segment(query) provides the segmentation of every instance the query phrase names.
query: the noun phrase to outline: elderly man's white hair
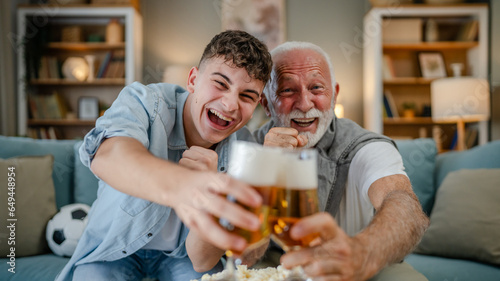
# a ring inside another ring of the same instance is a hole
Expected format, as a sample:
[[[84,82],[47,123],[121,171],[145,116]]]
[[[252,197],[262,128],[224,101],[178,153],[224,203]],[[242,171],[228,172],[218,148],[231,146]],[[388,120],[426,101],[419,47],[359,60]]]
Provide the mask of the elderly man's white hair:
[[[336,83],[333,65],[332,66],[331,60],[327,53],[320,47],[310,42],[290,41],[291,42],[286,42],[276,47],[270,52],[273,59],[278,55],[285,53],[292,50],[310,50],[314,51],[323,56],[329,68],[331,76],[332,85],[332,89],[335,95],[337,81]],[[268,106],[271,112],[274,113],[274,106],[271,101],[272,101],[271,97],[276,94],[277,86],[277,74],[275,68],[274,62],[269,82],[265,86],[264,93],[268,101]],[[335,100],[332,97],[332,107]]]

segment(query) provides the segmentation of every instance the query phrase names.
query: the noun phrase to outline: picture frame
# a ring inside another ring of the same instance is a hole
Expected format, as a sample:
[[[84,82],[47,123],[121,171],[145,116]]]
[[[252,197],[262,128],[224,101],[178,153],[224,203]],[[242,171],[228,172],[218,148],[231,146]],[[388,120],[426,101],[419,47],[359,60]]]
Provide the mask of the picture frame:
[[[78,100],[78,118],[82,120],[94,120],[98,118],[99,116],[99,101],[97,97],[82,96]]]
[[[285,15],[286,15],[285,4],[285,0],[270,0],[266,1],[252,0],[221,0],[221,14],[222,30],[242,30],[251,34],[266,44],[270,51],[280,44],[285,42],[285,36],[286,32],[285,28],[286,24]]]
[[[440,78],[447,77],[447,74],[443,56],[440,52],[419,52],[418,57],[419,66],[421,73],[422,77],[427,78]]]

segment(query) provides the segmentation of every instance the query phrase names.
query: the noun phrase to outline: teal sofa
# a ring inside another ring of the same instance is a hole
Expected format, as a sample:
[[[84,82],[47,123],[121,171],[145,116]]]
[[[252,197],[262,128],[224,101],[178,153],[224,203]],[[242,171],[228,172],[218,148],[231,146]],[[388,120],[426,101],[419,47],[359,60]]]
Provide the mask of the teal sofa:
[[[451,173],[455,176],[461,171],[486,169],[500,175],[500,141],[494,141],[482,146],[475,147],[469,150],[459,152],[455,151],[438,154],[433,139],[419,139],[410,141],[396,141],[399,150],[403,158],[405,168],[417,196],[424,210],[431,218],[431,224],[421,243],[414,252],[404,259],[417,270],[426,276],[429,281],[500,281],[500,264],[498,260],[500,253],[500,211],[494,221],[496,226],[490,224],[482,227],[484,231],[477,231],[476,236],[484,236],[486,232],[492,230],[499,235],[492,241],[497,258],[495,264],[493,259],[479,261],[475,258],[466,258],[470,256],[478,256],[477,252],[484,251],[484,249],[476,249],[471,245],[462,245],[470,241],[461,241],[460,236],[466,235],[458,231],[454,233],[449,233],[449,237],[441,237],[441,243],[444,239],[447,245],[438,245],[440,249],[420,249],[424,240],[428,245],[434,237],[429,237],[430,231],[440,234],[449,226],[443,227],[438,231],[433,223],[438,222],[439,216],[434,220],[433,213],[436,200],[436,195],[445,180],[453,180],[445,177]],[[482,204],[481,200],[475,203],[476,197],[480,198],[479,188],[481,184],[475,183],[479,186],[470,186],[471,189],[476,188],[479,192],[471,194],[471,204]],[[500,194],[500,176],[495,176],[496,199]],[[483,221],[484,216],[477,215],[477,226]],[[454,218],[453,222],[459,221],[458,214]],[[460,197],[460,194],[451,194],[450,196]],[[447,211],[440,208],[441,214]],[[471,223],[470,228],[476,227]],[[449,227],[453,230],[453,224]],[[467,228],[465,232],[471,232]],[[499,206],[500,203],[493,203]]]
[[[96,199],[98,185],[98,181],[88,168],[83,165],[79,160],[78,151],[81,141],[71,140],[34,140],[29,138],[11,137],[0,136],[0,159],[22,156],[45,155],[50,154],[54,156],[52,180],[55,191],[55,201],[49,202],[56,205],[55,212],[63,206],[73,203],[83,203],[89,205]],[[0,280],[25,281],[52,281],[70,258],[57,256],[51,253],[45,244],[46,251],[38,255],[17,257],[15,259],[15,273],[9,272],[10,264],[10,260],[4,256],[0,259]],[[30,206],[21,206],[20,198],[16,198],[17,204],[17,211],[21,212],[21,208],[26,208]],[[18,173],[17,179],[31,176]],[[18,240],[17,245],[21,248],[23,241]],[[37,211],[33,209],[33,215],[38,216]],[[6,243],[6,241],[0,237],[0,243]],[[22,233],[16,233],[18,237]],[[22,188],[18,185],[17,189]]]
[[[416,193],[428,215],[432,213],[436,192],[447,174],[460,169],[500,168],[500,141],[492,142],[486,145],[462,152],[451,152],[437,155],[433,139],[419,139],[410,141],[397,141],[406,169]],[[0,136],[0,158],[4,159],[25,155],[43,155],[50,154],[54,155],[53,177],[55,192],[55,203],[58,209],[65,205],[72,203],[84,203],[90,205],[95,200],[97,192],[97,180],[94,176],[79,160],[78,149],[81,142],[69,140],[35,140],[27,138],[10,137]],[[500,280],[500,267],[488,263],[471,260],[419,254],[410,254],[405,260],[432,281]],[[21,257],[16,257],[16,274],[9,272],[9,259],[4,257],[0,258],[0,280],[38,281],[53,280],[57,274],[67,262],[68,258],[56,256],[48,251],[40,255]],[[0,237],[0,243],[5,243]]]

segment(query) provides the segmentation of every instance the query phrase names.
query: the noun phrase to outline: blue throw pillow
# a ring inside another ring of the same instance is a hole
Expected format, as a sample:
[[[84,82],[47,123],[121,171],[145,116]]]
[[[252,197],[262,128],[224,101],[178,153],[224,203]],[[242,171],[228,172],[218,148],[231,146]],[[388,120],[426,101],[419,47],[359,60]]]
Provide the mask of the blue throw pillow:
[[[97,196],[98,182],[97,178],[91,171],[91,170],[82,163],[79,157],[79,149],[83,141],[80,141],[74,144],[75,166],[75,185],[74,183],[75,189],[74,193],[76,203],[83,203],[91,206]]]
[[[73,146],[76,141],[74,140],[45,140],[20,137],[12,137],[0,136],[0,158],[8,158],[20,156],[33,156],[50,154],[54,156],[53,173],[53,179],[56,195],[56,205],[58,209],[67,204],[73,203],[73,182],[74,160]]]
[[[437,156],[436,161],[437,166],[436,173],[436,186],[440,186],[444,179],[448,173],[462,169],[487,169],[500,168],[500,139],[481,146],[477,146],[465,151],[454,151],[441,154]]]
[[[398,147],[400,153],[403,159],[403,163],[407,174],[410,179],[413,189],[419,200],[425,213],[429,216],[432,209],[435,195],[434,173],[435,169],[435,160],[437,153],[437,149],[433,139],[425,139],[408,140],[399,140],[395,141]]]

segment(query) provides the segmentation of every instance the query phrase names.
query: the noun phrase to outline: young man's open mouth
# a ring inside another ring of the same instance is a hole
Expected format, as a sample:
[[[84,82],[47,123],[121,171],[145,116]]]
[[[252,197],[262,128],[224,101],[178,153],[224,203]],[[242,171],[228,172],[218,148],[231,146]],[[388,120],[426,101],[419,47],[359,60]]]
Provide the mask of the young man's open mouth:
[[[224,129],[230,126],[234,121],[234,119],[230,117],[224,115],[220,112],[214,109],[209,109],[208,111],[207,109],[208,118],[214,126],[216,128],[220,129]]]

